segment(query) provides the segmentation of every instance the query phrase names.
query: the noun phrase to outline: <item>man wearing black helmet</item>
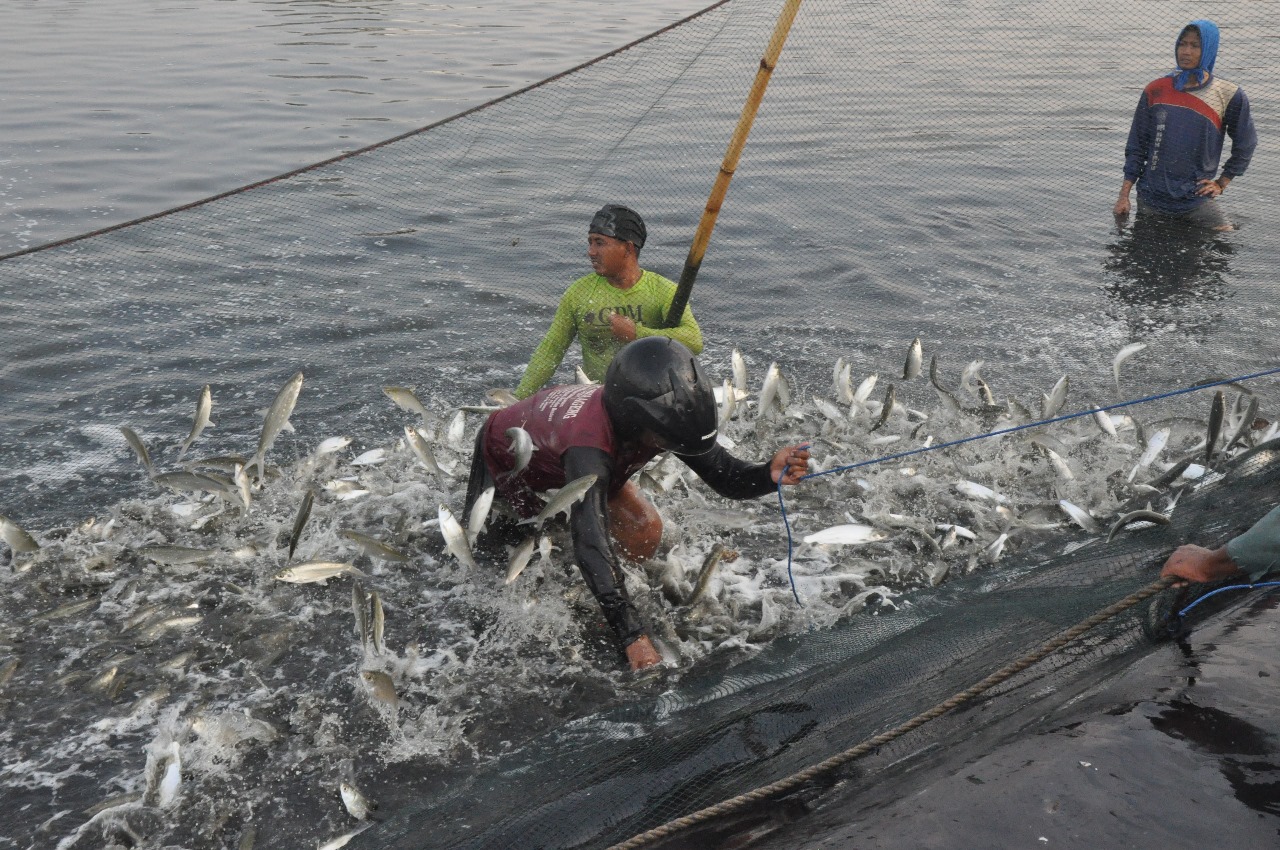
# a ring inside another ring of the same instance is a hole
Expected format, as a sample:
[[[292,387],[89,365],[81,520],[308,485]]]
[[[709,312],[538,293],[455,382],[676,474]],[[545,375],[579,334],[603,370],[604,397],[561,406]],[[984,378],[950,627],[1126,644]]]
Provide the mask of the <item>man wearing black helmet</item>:
[[[588,228],[588,256],[594,271],[574,282],[562,297],[548,332],[535,351],[515,392],[516,398],[526,398],[544,386],[557,369],[575,336],[580,342],[583,358],[583,370],[591,380],[601,380],[615,352],[629,341],[654,335],[679,340],[695,354],[702,352],[702,334],[688,306],[675,328],[662,328],[677,287],[672,281],[639,266],[638,255],[648,236],[642,218],[633,210],[621,205],[607,205],[596,213]]]
[[[583,500],[573,506],[569,520],[577,565],[625,652],[632,669],[643,669],[661,660],[627,594],[613,545],[635,560],[652,557],[662,537],[662,520],[629,478],[662,451],[671,451],[722,496],[742,500],[772,493],[778,482],[795,485],[806,472],[809,453],[800,445],[779,450],[768,463],[752,464],[736,459],[717,443],[717,411],[712,388],[693,353],[678,341],[651,336],[624,346],[610,362],[603,385],[553,386],[491,415],[479,433],[468,486],[466,513],[482,491],[490,485],[520,517],[534,517],[543,505],[537,494],[593,474],[598,476]],[[517,474],[510,474],[517,464],[505,430],[516,427],[526,430],[536,448],[527,466]]]

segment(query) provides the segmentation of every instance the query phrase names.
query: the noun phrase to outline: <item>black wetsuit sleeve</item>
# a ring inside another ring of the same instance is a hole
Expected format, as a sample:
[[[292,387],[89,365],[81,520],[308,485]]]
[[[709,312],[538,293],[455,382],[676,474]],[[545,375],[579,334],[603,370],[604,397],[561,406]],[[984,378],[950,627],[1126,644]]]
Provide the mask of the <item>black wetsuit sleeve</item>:
[[[608,496],[612,473],[612,463],[609,454],[597,448],[572,447],[563,454],[566,481],[571,482],[589,474],[597,474],[597,479],[584,498],[573,506],[570,513],[570,527],[577,563],[587,585],[602,607],[605,618],[624,648],[645,633],[644,625],[636,609],[629,600],[616,556],[612,549],[609,534]]]
[[[676,455],[704,481],[723,497],[734,499],[756,498],[776,491],[776,485],[772,479],[768,463],[752,464],[736,458],[717,443],[708,453],[691,456]]]

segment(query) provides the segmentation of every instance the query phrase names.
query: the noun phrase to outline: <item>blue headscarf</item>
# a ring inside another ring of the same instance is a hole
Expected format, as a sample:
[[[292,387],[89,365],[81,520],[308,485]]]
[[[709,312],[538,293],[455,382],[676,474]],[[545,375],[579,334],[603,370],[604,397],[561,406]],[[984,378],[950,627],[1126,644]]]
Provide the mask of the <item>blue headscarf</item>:
[[[1196,69],[1175,70],[1174,88],[1182,92],[1188,84],[1199,84],[1202,71],[1212,75],[1219,44],[1219,29],[1213,22],[1205,19],[1198,19],[1191,22],[1180,31],[1175,41],[1175,68],[1176,62],[1177,42],[1188,28],[1195,27],[1198,31],[1200,36],[1202,51],[1199,65]]]

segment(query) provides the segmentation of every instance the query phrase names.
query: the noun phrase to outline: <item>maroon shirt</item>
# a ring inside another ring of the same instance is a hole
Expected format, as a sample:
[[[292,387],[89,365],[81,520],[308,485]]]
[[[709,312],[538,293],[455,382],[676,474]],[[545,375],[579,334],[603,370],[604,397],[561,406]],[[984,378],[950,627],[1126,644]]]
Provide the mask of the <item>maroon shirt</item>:
[[[544,504],[535,493],[563,487],[566,483],[563,456],[568,449],[576,447],[598,448],[612,459],[609,496],[619,491],[628,479],[658,454],[661,449],[645,446],[620,448],[603,405],[603,389],[598,385],[567,385],[545,389],[524,400],[491,414],[484,427],[483,448],[485,463],[494,480],[496,489],[523,518],[535,516]],[[516,462],[505,430],[518,426],[529,433],[535,448],[528,466],[516,477],[509,476]]]

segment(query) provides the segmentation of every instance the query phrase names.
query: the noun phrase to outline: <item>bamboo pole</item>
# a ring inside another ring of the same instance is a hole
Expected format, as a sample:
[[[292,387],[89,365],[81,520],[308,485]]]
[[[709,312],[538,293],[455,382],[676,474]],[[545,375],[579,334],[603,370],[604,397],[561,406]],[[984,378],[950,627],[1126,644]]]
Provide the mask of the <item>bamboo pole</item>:
[[[760,65],[707,202],[684,266],[665,323],[668,328],[677,326],[687,305],[692,288],[707,249],[714,226],[762,99],[802,0],[786,0]]]

